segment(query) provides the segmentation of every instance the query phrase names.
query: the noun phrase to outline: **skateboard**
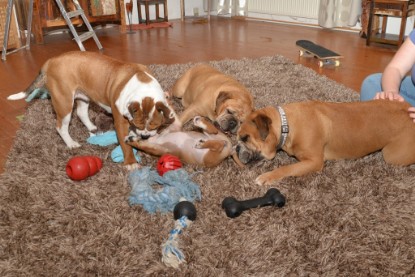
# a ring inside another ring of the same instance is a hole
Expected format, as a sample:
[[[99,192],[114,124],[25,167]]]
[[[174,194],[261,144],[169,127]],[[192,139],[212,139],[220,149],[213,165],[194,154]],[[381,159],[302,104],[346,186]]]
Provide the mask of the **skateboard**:
[[[319,67],[323,67],[325,65],[332,65],[336,66],[336,67],[340,65],[340,61],[339,59],[343,58],[343,56],[326,48],[307,40],[299,40],[295,42],[297,43],[296,44],[300,49],[299,54],[300,52],[300,56],[304,56],[306,54],[311,55],[318,59],[319,60],[318,65],[319,63]]]

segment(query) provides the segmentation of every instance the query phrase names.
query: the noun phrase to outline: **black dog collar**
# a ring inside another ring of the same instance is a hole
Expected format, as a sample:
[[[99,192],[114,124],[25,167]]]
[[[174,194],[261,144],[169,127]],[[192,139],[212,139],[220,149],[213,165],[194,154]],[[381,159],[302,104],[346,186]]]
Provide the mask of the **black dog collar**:
[[[288,136],[289,130],[288,122],[286,116],[285,112],[281,106],[278,106],[277,108],[279,112],[281,121],[281,134],[279,143],[277,146],[277,150],[281,150],[284,145]]]

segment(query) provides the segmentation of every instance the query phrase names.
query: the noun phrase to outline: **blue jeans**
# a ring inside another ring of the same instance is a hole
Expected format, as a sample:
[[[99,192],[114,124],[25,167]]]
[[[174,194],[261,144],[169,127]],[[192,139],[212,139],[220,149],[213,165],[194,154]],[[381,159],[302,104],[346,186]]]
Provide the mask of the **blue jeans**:
[[[370,100],[374,98],[376,93],[382,91],[381,83],[382,73],[378,73],[367,76],[363,82],[361,87],[360,98],[361,101],[365,101]],[[411,104],[411,106],[415,106],[415,86],[410,76],[406,76],[401,83],[400,90],[400,94],[407,102]]]

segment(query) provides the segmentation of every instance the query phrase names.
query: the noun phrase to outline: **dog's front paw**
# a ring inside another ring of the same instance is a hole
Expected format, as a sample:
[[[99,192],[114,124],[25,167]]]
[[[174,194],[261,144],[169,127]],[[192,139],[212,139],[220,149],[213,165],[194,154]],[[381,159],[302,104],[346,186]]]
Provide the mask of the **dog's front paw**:
[[[195,116],[193,119],[193,124],[197,126],[201,123],[202,117],[200,116]]]
[[[124,142],[129,143],[129,142],[133,142],[138,140],[137,136],[131,135],[129,135],[124,138]]]
[[[201,116],[195,116],[193,119],[193,125],[200,128],[204,130],[207,129],[207,119]]]
[[[142,165],[138,163],[132,163],[134,164],[129,164],[124,166],[128,171],[132,171],[133,170],[142,168]]]
[[[78,142],[74,141],[71,142],[67,144],[68,148],[73,149],[81,147],[81,146]]]
[[[195,144],[195,148],[197,149],[201,149],[204,148],[204,145],[206,141],[207,140],[201,139]]]
[[[272,172],[268,172],[263,174],[262,174],[256,178],[255,183],[258,185],[264,186],[267,185],[272,185],[278,183],[278,179],[277,179],[273,176]]]

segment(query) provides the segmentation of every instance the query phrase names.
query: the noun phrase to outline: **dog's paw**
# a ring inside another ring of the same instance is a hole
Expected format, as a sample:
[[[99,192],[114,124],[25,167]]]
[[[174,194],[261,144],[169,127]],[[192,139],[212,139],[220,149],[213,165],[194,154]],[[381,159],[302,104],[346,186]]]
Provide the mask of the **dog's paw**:
[[[205,144],[206,140],[202,139],[201,139],[195,144],[195,148],[197,149],[201,149],[205,147],[202,146]]]
[[[278,183],[278,179],[275,178],[271,172],[267,172],[267,173],[262,174],[256,178],[255,183],[258,185],[263,186],[270,185],[274,185]]]
[[[196,125],[200,123],[201,121],[201,116],[195,116],[193,119],[193,123]]]
[[[138,141],[138,137],[133,135],[129,135],[124,138],[124,142],[128,143],[131,142]]]
[[[78,142],[74,141],[71,142],[67,144],[68,148],[73,149],[81,147],[81,146]]]
[[[124,165],[124,167],[129,171],[133,171],[133,170],[142,168],[142,165],[138,163],[132,163],[134,164]]]
[[[91,124],[93,125],[87,126],[88,131],[91,133],[95,133],[99,130],[98,129],[95,125]]]
[[[200,116],[195,116],[193,119],[193,125],[197,127],[199,127],[203,129],[205,129],[206,128],[206,124],[203,122],[203,118]]]

